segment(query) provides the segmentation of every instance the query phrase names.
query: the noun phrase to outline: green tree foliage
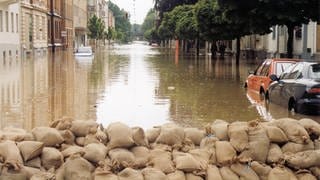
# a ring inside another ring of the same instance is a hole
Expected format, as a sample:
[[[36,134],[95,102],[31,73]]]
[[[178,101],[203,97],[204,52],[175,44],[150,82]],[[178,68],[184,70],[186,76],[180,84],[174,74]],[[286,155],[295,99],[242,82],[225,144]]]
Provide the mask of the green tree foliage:
[[[155,25],[156,15],[154,9],[150,9],[148,13],[147,14],[146,18],[145,18],[143,23],[141,27],[142,34],[143,33],[144,33],[149,30],[153,29],[153,28]]]
[[[115,4],[110,1],[109,2],[109,7],[114,14],[115,18],[115,31],[117,32],[115,38],[120,41],[125,43],[131,41],[131,24],[130,24],[128,12],[127,12],[123,9],[121,9]]]
[[[94,15],[89,19],[88,24],[88,36],[93,39],[97,40],[102,39],[104,35],[105,27],[104,23],[102,19],[97,17],[98,16]]]
[[[159,17],[161,21],[164,16],[164,13],[172,11],[174,8],[180,5],[196,4],[195,3],[199,1],[197,0],[155,0],[155,8],[159,13]]]

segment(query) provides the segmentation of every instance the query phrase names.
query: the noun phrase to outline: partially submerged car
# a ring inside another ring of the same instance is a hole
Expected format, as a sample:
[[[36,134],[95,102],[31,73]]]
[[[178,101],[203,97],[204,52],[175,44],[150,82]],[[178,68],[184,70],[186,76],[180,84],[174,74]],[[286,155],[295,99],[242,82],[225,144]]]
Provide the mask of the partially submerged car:
[[[291,66],[280,75],[280,77],[274,74],[270,75],[270,80],[275,81],[270,85],[266,94],[266,98],[273,103],[278,104],[284,107],[288,108],[289,111],[293,111],[298,113],[307,114],[320,114],[320,63],[310,62],[300,62]]]

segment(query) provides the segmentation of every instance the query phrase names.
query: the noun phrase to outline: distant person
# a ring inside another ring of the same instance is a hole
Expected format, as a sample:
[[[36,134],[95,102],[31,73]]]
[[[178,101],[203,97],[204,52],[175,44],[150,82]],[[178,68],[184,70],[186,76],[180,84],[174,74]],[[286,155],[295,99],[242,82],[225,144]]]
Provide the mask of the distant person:
[[[213,43],[212,43],[211,47],[211,51],[212,57],[216,56],[217,48],[217,46],[215,42]]]
[[[219,51],[220,49],[220,57],[224,58],[226,46],[223,44],[221,44],[220,47]]]

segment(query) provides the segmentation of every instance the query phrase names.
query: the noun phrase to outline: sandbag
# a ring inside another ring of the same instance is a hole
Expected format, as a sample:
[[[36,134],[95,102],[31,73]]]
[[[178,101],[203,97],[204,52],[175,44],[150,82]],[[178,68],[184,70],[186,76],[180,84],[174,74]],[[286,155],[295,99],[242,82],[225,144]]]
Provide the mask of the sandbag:
[[[127,149],[117,148],[109,151],[108,154],[110,158],[114,169],[123,169],[129,167],[133,167],[135,160],[135,158],[132,152],[128,151]]]
[[[308,171],[306,170],[301,170],[303,171],[298,171],[296,174],[297,179],[300,180],[317,180],[317,178]]]
[[[211,133],[215,135],[220,141],[225,141],[229,140],[228,133],[228,127],[229,123],[223,120],[216,120],[212,123],[211,128]]]
[[[280,145],[275,144],[271,144],[269,150],[267,158],[267,163],[271,164],[276,163],[278,163],[284,159],[284,156],[282,151],[280,147],[278,146]]]
[[[171,153],[163,150],[157,149],[155,149],[150,151],[150,160],[148,164],[149,165],[155,168],[160,170],[166,174],[174,172],[175,170],[172,160],[172,156]]]
[[[56,180],[55,175],[51,173],[46,172],[43,172],[36,174],[32,176],[30,180]]]
[[[149,143],[154,143],[160,134],[161,130],[160,128],[151,128],[153,129],[148,129],[146,132],[146,136],[148,140]]]
[[[223,180],[223,179],[218,168],[217,167],[213,165],[209,165],[207,169],[206,178],[206,180]]]
[[[186,180],[186,177],[183,171],[180,171],[178,170],[174,172],[167,175],[167,179],[170,180]]]
[[[235,150],[231,144],[227,141],[217,141],[216,144],[216,153],[217,163],[221,165],[223,165],[232,163],[235,159],[237,155]]]
[[[84,146],[86,146],[90,144],[96,143],[97,144],[101,144],[99,143],[104,144],[102,143],[97,139],[96,134],[93,134],[89,133],[85,136],[84,140],[84,144],[83,142]]]
[[[118,174],[119,180],[144,180],[144,178],[141,172],[130,168],[127,168],[125,169]]]
[[[215,160],[215,157],[213,158],[210,157],[213,155],[209,150],[203,149],[193,149],[195,150],[190,150],[189,153],[190,154],[197,160],[199,161],[201,169],[205,170],[206,169],[207,169],[208,164],[214,161],[212,160]]]
[[[315,150],[314,144],[311,140],[306,144],[301,144],[290,142],[287,143],[281,148],[283,153],[294,153],[310,150]]]
[[[40,155],[43,149],[44,145],[44,143],[35,141],[25,141],[18,143],[18,145],[17,145],[20,151],[25,162],[36,157]]]
[[[115,123],[112,123],[108,126],[107,130],[107,134],[109,139],[108,147],[111,149],[116,148],[126,148],[130,147],[134,145],[132,129],[127,126],[126,125],[119,122]],[[120,132],[122,133],[119,133]]]
[[[104,160],[107,154],[107,149],[103,144],[99,144],[93,143],[84,147],[84,151],[85,153],[83,157],[87,160],[94,163],[98,163],[99,161]]]
[[[288,142],[288,138],[284,132],[279,128],[276,126],[267,126],[269,125],[265,126],[266,130],[267,130],[267,134],[270,140],[270,142],[275,143],[284,143]]]
[[[240,179],[238,175],[233,172],[230,167],[225,166],[220,168],[220,173],[223,179],[224,180],[238,180]]]
[[[50,146],[54,146],[62,144],[64,140],[59,131],[53,128],[45,127],[37,127],[32,130],[32,134],[33,134],[36,140],[36,141],[43,142],[45,147]]]
[[[231,145],[234,147],[237,152],[241,152],[247,148],[248,148],[249,144],[248,129],[248,127],[246,123],[240,122],[237,122],[230,124],[228,128],[228,137],[229,135]]]
[[[133,137],[133,138],[135,145],[140,146],[145,146],[147,147],[149,145],[148,140],[145,134],[143,129],[139,127],[134,127],[133,129],[132,127]]]
[[[304,127],[311,136],[313,134],[319,137],[320,135],[320,124],[317,122],[311,119],[304,118],[304,119],[299,120],[298,123]]]
[[[131,148],[131,150],[130,150],[133,154],[135,158],[133,159],[135,159],[133,167],[136,168],[142,168],[146,167],[146,166],[148,162],[150,157],[150,153],[149,149],[145,148],[147,147],[142,146],[139,146]]]
[[[94,173],[94,178],[92,179],[97,180],[118,180],[118,176],[107,170],[97,168]]]
[[[76,144],[80,146],[85,146],[85,137],[79,137],[75,139]]]
[[[205,132],[202,130],[200,130],[196,128],[186,128],[184,129],[185,137],[185,138],[190,139],[195,145],[199,146],[202,140],[205,136]]]
[[[314,146],[315,150],[320,150],[320,139],[316,139],[318,140],[314,140]]]
[[[239,177],[240,175],[240,179],[251,180],[259,180],[259,178],[257,174],[252,170],[252,168],[247,165],[242,164],[238,163],[234,164],[231,165],[231,170],[237,174]]]
[[[27,137],[27,132],[23,129],[11,127],[5,127],[0,133],[1,139],[5,140],[9,140],[19,142],[25,140],[26,135]]]
[[[310,138],[308,133],[305,128],[301,125],[300,125],[298,121],[290,118],[283,118],[275,121],[274,122],[278,127],[282,129],[287,136],[290,141],[297,143],[304,144],[307,142],[309,142]]]
[[[25,161],[25,166],[36,168],[40,169],[41,167],[41,161],[40,157],[36,157],[36,158],[30,160],[26,162]]]
[[[185,136],[183,128],[179,127],[175,125],[170,125],[172,126],[163,126],[162,125],[160,134],[158,137],[156,141],[156,143],[160,143],[165,144],[171,146],[181,146],[183,141],[184,141]]]
[[[167,180],[167,178],[165,174],[161,171],[157,169],[153,168],[146,168],[142,170],[142,175],[143,173],[144,180]]]
[[[82,147],[78,146],[74,145],[76,146],[71,146],[62,151],[61,152],[64,158],[67,158],[71,156],[76,154],[80,154],[82,157],[85,153],[85,149]]]
[[[171,146],[164,144],[160,144],[155,143],[151,144],[151,149],[155,149],[167,151],[171,152],[173,149]]]
[[[52,122],[51,122],[49,126],[58,130],[66,130],[71,128],[72,124],[72,121],[75,119],[68,117],[63,117],[60,119],[56,120]]]
[[[97,125],[96,121],[89,120],[87,121],[75,120],[71,122],[73,123],[72,124],[70,130],[72,131],[75,136],[80,137],[84,137],[89,133],[96,133],[98,128],[98,123]]]
[[[75,142],[75,137],[73,133],[69,130],[62,130],[64,131],[59,131],[64,140],[65,145],[66,144],[73,145]]]
[[[277,167],[273,168],[270,172],[268,176],[268,180],[298,180],[290,169],[283,167]]]
[[[265,164],[262,164],[256,161],[254,161],[251,163],[251,167],[259,177],[262,180],[267,180],[268,178],[268,176],[270,172],[272,169],[271,167]]]
[[[289,167],[295,168],[298,169],[303,169],[312,167],[316,166],[320,166],[320,150],[311,150],[307,151],[299,152],[295,154],[291,154],[287,156],[285,156],[286,161]]]
[[[180,170],[184,172],[192,172],[202,170],[201,163],[195,157],[188,153],[184,153],[175,151],[174,153],[173,151],[173,159],[176,166],[177,170]]]
[[[317,177],[317,179],[320,179],[320,166],[316,167],[311,167],[310,170],[315,177]]]
[[[19,169],[20,166],[23,165],[23,160],[20,154],[19,148],[17,146],[15,142],[8,140],[3,140],[5,141],[0,141],[0,157],[4,158],[4,162],[13,166],[15,170]]]
[[[186,180],[202,180],[204,179],[200,176],[195,175],[191,173],[187,173],[186,176]]]
[[[258,125],[255,127],[249,127],[248,135],[249,139],[249,145],[248,150],[243,151],[239,156],[239,159],[243,162],[251,161],[252,160],[264,163],[266,160],[268,155],[270,142],[266,131],[262,126]]]
[[[98,127],[96,134],[95,133],[96,140],[97,138],[99,142],[103,144],[107,144],[108,140],[109,140],[107,134],[99,128]]]
[[[208,137],[204,137],[201,142],[200,144],[200,148],[203,149],[215,150],[215,145],[216,141],[220,141],[219,140],[217,137],[211,136],[206,136]]]
[[[63,163],[63,157],[61,153],[61,152],[54,148],[48,147],[44,147],[42,152],[41,157],[42,166],[46,169],[48,170],[52,168],[58,169]]]
[[[88,161],[83,158],[82,158],[77,155],[75,156],[71,156],[66,162],[63,166],[63,174],[64,180],[87,180],[92,180],[92,173],[94,169],[94,165],[93,167]]]

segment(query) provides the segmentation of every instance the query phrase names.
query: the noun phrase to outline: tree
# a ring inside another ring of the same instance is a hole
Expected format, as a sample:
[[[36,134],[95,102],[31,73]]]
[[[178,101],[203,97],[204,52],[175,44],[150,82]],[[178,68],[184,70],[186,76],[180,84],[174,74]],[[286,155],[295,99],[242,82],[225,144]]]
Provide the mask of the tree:
[[[94,15],[89,19],[88,24],[88,32],[89,30],[88,34],[89,38],[95,39],[96,40],[103,39],[105,28],[105,27],[104,23],[102,19],[97,17],[98,16]]]
[[[164,16],[165,13],[168,12],[172,11],[174,8],[180,5],[183,5],[194,4],[198,2],[198,0],[155,0],[155,9],[159,12],[159,16],[160,20],[161,21]]]

